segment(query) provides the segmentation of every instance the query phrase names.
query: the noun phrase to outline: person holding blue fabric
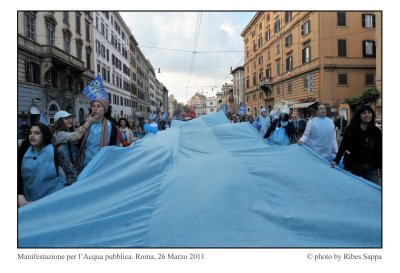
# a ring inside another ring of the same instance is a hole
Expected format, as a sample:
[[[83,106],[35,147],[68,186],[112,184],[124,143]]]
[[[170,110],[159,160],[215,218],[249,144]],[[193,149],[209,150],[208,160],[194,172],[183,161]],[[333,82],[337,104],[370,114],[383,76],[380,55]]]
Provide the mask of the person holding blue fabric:
[[[91,125],[87,126],[89,127],[83,126],[85,133],[84,137],[83,137],[78,157],[76,163],[77,172],[81,172],[93,158],[97,152],[99,152],[102,147],[112,145],[117,145],[117,129],[106,117],[105,119],[105,114],[108,110],[109,104],[107,99],[102,97],[97,97],[91,101],[91,114],[88,119],[87,123]]]
[[[294,134],[295,130],[293,123],[289,119],[289,108],[286,106],[284,106],[279,109],[279,117],[275,119],[267,131],[264,136],[270,144],[279,145],[290,145],[290,137]]]
[[[52,144],[68,158],[73,165],[76,160],[78,154],[77,141],[81,139],[84,134],[84,130],[82,126],[78,127],[74,132],[73,130],[72,117],[73,115],[65,111],[60,111],[55,114],[54,119],[54,123],[51,129],[52,133]],[[87,122],[84,126],[88,127],[90,124]]]
[[[63,154],[53,147],[51,143],[51,134],[50,129],[45,125],[40,123],[30,127],[28,139],[30,145],[28,149],[20,149],[18,152],[18,206],[20,207],[32,202],[40,199],[65,187],[75,182],[77,177],[77,172],[75,168]],[[66,180],[59,175],[58,167],[61,167],[66,175]]]
[[[307,122],[305,131],[299,140],[297,144],[305,144],[328,161],[331,162],[338,150],[338,147],[336,137],[336,131],[335,126],[332,120],[327,116],[326,105],[321,103],[319,103],[317,107],[317,116],[313,118]]]
[[[342,157],[343,157],[344,169],[351,172],[353,174],[364,178],[378,185],[382,186],[380,171],[382,167],[382,132],[375,124],[375,113],[371,106],[367,105],[362,105],[356,110],[350,123],[345,132],[342,140],[340,144],[338,153],[331,163],[332,168],[338,166]]]
[[[253,127],[263,136],[265,135],[267,131],[271,124],[270,118],[269,118],[267,110],[265,108],[261,108],[260,110],[260,114],[253,123]]]
[[[119,142],[120,146],[121,146],[125,147],[131,145],[135,140],[136,142],[137,138],[135,138],[131,129],[130,128],[129,123],[127,119],[122,117],[118,120],[117,127],[121,134],[121,136],[118,142]]]

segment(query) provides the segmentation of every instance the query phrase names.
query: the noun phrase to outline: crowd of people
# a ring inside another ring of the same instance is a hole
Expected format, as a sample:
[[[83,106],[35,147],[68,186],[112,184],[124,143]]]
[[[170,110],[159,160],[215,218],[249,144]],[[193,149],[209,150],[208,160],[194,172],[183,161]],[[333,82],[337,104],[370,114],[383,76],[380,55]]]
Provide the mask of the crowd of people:
[[[38,123],[26,127],[26,135],[18,149],[18,207],[23,206],[70,185],[76,181],[77,177],[103,146],[117,145],[126,147],[142,138],[147,133],[155,133],[170,126],[170,119],[151,120],[142,118],[134,120],[131,127],[129,120],[122,117],[117,121],[111,117],[111,108],[107,100],[101,97],[97,97],[91,102],[90,115],[83,124],[73,123],[73,115],[65,111],[60,111],[55,114],[53,123],[50,128],[46,125]],[[231,122],[249,122],[270,145],[287,145],[292,144],[305,145],[329,162],[332,167],[337,167],[342,161],[345,170],[381,186],[382,152],[382,130],[375,125],[375,111],[368,105],[363,105],[356,110],[348,126],[344,116],[334,121],[327,116],[326,105],[319,103],[316,109],[316,116],[307,121],[290,114],[289,108],[284,106],[269,113],[265,108],[261,108],[259,114],[255,119],[250,115],[232,115],[228,116]],[[337,134],[338,130],[342,139],[338,148]]]
[[[345,170],[372,182],[378,185],[382,186],[381,176],[382,162],[382,137],[381,128],[376,126],[375,113],[371,106],[367,105],[361,105],[355,111],[349,125],[344,116],[337,117],[333,120],[327,116],[326,104],[320,103],[316,105],[316,116],[310,119],[300,119],[292,113],[291,117],[289,107],[284,106],[279,109],[273,110],[269,113],[265,108],[261,108],[258,116],[254,119],[250,116],[228,115],[229,120],[233,123],[240,122],[249,122],[266,140],[269,144],[276,145],[287,145],[296,143],[300,145],[305,145],[329,162],[330,162],[332,167],[342,166]]]
[[[55,114],[53,123],[50,127],[38,122],[28,126],[24,125],[24,140],[19,143],[18,152],[18,206],[20,207],[40,199],[52,193],[62,189],[74,183],[80,173],[100,150],[102,147],[114,145],[126,147],[144,137],[146,133],[157,132],[146,130],[147,125],[162,131],[171,125],[169,119],[147,119],[141,118],[134,120],[132,127],[126,118],[122,117],[117,121],[111,117],[111,107],[106,99],[97,96],[90,104],[90,115],[82,125],[77,122],[73,125],[73,115],[65,111],[60,111]]]

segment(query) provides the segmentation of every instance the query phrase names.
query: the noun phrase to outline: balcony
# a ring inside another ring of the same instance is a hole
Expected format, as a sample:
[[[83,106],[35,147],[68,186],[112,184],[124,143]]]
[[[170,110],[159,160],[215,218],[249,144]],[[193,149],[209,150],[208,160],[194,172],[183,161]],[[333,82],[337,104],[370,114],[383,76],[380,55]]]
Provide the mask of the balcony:
[[[84,73],[85,69],[86,71],[84,62],[76,58],[62,50],[54,46],[50,45],[43,45],[42,48],[42,54],[40,54],[44,57],[50,57],[59,62],[63,64],[72,66],[72,68]]]
[[[260,81],[260,85],[259,83],[261,89],[265,91],[266,90],[270,89],[270,88],[272,84],[269,78],[265,78],[267,79],[262,79],[264,80]]]

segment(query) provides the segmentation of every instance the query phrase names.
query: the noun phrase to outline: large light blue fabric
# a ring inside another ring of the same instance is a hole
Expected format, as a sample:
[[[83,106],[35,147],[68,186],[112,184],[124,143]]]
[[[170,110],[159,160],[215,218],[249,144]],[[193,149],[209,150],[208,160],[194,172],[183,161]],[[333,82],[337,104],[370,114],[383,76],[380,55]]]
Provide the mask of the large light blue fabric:
[[[19,209],[18,222],[18,247],[381,247],[381,187],[339,169],[334,169],[321,157],[304,145],[270,146],[249,123],[229,123],[222,111],[210,115],[205,115],[188,122],[173,122],[172,128],[153,134],[147,134],[143,139],[128,147],[104,147],[92,160],[80,175],[78,181],[69,187]]]

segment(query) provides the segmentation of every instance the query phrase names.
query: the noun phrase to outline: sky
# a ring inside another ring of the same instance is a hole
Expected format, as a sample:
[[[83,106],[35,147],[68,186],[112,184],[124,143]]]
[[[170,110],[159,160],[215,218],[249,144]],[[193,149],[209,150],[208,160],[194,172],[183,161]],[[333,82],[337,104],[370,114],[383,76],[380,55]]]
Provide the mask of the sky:
[[[207,96],[215,95],[224,83],[231,83],[232,77],[230,69],[244,64],[244,45],[241,33],[257,12],[119,12],[134,36],[146,58],[149,59],[155,70],[157,79],[164,84],[169,91],[169,95],[173,95],[178,102],[186,103],[196,92],[202,93]]]

